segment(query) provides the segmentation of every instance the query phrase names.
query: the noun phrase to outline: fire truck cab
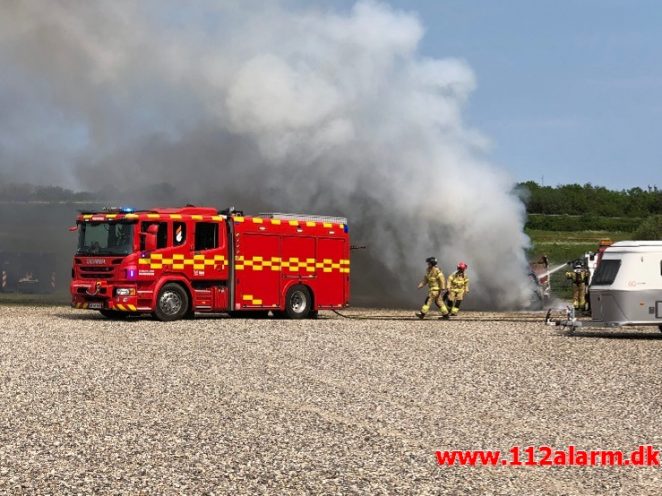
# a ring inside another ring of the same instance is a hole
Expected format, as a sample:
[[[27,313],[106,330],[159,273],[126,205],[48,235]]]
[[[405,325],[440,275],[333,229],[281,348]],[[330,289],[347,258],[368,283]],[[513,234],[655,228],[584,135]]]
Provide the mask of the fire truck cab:
[[[335,309],[347,306],[349,298],[350,247],[347,222],[345,218],[273,213],[247,216],[238,211],[188,206],[181,208],[136,211],[116,209],[99,212],[81,212],[77,219],[79,242],[73,263],[71,288],[72,308],[99,310],[107,318],[123,318],[131,315],[150,314],[163,321],[192,317],[196,312],[224,312],[234,316],[266,316],[269,310],[276,316],[295,318],[315,317],[319,309]]]

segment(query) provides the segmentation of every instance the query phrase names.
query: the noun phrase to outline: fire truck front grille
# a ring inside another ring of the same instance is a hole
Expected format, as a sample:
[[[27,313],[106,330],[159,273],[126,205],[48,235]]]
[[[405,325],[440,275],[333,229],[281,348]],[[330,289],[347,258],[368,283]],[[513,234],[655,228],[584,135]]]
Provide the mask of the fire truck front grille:
[[[88,295],[89,288],[82,287],[77,289],[77,293],[80,294]],[[106,288],[100,288],[99,293],[100,294],[104,295],[107,293]]]
[[[113,275],[114,267],[88,266],[85,267],[80,267],[80,274],[81,278],[94,279],[110,279]]]

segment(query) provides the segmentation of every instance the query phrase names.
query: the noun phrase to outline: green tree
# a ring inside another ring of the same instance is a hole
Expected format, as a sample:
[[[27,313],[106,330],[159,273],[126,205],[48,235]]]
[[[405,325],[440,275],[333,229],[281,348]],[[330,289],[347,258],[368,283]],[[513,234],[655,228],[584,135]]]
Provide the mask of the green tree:
[[[653,215],[645,219],[634,233],[634,238],[638,240],[662,240],[662,215]]]
[[[653,214],[662,214],[662,191],[654,187],[649,186],[645,189],[637,187],[626,190],[615,191],[588,183],[583,185],[577,184],[560,185],[553,187],[540,185],[531,180],[519,184],[517,190],[526,205],[529,214],[561,215],[565,214],[575,216],[588,215],[596,217],[617,217],[638,218]]]

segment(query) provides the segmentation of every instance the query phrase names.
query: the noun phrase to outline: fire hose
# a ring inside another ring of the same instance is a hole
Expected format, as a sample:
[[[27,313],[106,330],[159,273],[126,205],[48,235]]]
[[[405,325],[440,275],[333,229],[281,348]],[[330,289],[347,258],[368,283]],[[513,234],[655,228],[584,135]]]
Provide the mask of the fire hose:
[[[348,315],[332,309],[331,311],[340,317],[345,319],[356,320],[394,321],[419,321],[420,319],[414,316],[380,315],[361,314],[355,315]],[[448,321],[457,321],[461,322],[476,321],[512,322],[540,322],[540,318],[526,317],[519,318],[511,317],[451,317]]]

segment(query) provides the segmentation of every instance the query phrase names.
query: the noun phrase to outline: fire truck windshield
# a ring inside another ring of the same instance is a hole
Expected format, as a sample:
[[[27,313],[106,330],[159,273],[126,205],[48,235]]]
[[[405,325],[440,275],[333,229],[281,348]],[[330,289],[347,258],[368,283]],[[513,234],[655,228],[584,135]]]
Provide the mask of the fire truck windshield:
[[[129,255],[133,250],[133,244],[135,223],[111,222],[102,222],[96,223],[84,222],[80,224],[79,239],[77,254],[82,255]]]

